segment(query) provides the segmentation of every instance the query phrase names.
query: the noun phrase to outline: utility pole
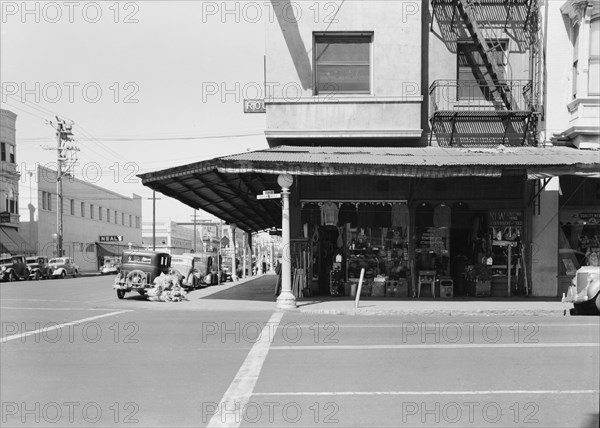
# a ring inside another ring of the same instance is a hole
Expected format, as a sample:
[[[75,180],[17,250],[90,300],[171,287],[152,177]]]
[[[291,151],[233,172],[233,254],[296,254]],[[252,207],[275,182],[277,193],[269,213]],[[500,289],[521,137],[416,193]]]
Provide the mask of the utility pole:
[[[155,190],[153,190],[153,198],[152,196],[153,203],[152,216],[153,214],[152,221],[152,233],[153,251],[157,250],[156,249],[156,216],[155,218],[156,212],[156,201]]]
[[[73,122],[68,123],[63,119],[56,117],[56,123],[48,122],[53,126],[56,131],[57,144],[56,148],[57,154],[57,225],[56,233],[57,251],[57,256],[61,258],[64,254],[63,245],[63,191],[62,178],[68,171],[70,166],[66,164],[67,160],[73,160],[72,152],[80,150],[74,146],[66,143],[73,142],[72,131]],[[49,147],[42,147],[45,149],[52,149]]]

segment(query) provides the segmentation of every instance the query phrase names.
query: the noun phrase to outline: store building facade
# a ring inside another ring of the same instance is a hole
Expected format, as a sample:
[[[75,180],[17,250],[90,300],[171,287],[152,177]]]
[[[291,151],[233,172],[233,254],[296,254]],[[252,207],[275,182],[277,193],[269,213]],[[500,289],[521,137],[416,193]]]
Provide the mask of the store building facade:
[[[141,197],[135,194],[131,197],[127,197],[66,174],[63,178],[63,254],[73,258],[80,271],[97,271],[102,264],[105,256],[120,257],[123,250],[130,247],[141,248],[142,238],[141,215]],[[33,170],[23,174],[20,198],[21,225],[19,233],[38,254],[50,257],[56,256],[57,206],[56,179],[57,172],[38,163]]]
[[[451,0],[424,2],[340,2],[333,22],[297,18],[311,16],[310,5],[294,4],[305,12],[290,20],[288,1],[273,6],[277,19],[267,25],[266,86],[266,136],[270,149],[219,158],[140,176],[146,186],[209,212],[250,232],[282,224],[281,203],[275,199],[255,199],[264,191],[279,191],[278,175],[292,176],[288,210],[283,219],[290,224],[290,242],[282,257],[290,261],[296,298],[309,293],[349,295],[363,268],[370,295],[400,297],[557,295],[558,222],[551,238],[540,232],[559,212],[547,199],[553,177],[589,177],[599,172],[598,152],[539,144],[539,120],[541,115],[539,21],[538,1],[528,0],[505,3],[491,1],[474,4]],[[551,243],[551,262],[543,253]]]
[[[18,203],[20,174],[17,168],[16,129],[16,123],[17,115],[9,110],[0,109],[0,254],[11,255],[27,255],[32,254],[33,250],[20,236],[18,232],[20,223],[19,220],[19,207]]]

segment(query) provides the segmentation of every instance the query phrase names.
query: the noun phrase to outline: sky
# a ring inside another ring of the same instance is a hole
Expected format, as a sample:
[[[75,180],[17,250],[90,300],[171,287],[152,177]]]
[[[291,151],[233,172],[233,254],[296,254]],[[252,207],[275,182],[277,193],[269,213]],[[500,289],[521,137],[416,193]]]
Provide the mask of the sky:
[[[0,23],[0,105],[18,115],[16,125],[17,163],[21,172],[34,169],[36,163],[55,165],[56,159],[56,140],[53,124],[56,116],[72,122],[78,161],[72,171],[75,176],[129,197],[134,193],[142,196],[143,221],[152,221],[152,191],[141,184],[137,174],[268,147],[264,136],[265,114],[243,114],[243,98],[262,98],[265,19],[269,19],[269,11],[264,2],[236,1],[1,1]],[[193,209],[157,192],[156,221],[191,221]],[[207,214],[199,213],[199,218],[212,218]]]

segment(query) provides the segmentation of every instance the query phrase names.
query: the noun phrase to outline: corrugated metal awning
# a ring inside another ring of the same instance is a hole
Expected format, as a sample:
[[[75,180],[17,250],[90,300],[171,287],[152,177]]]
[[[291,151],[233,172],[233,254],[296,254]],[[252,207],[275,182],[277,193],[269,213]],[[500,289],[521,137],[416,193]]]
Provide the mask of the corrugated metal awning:
[[[314,147],[280,146],[272,148],[222,157],[140,175],[143,184],[168,196],[174,197],[187,205],[204,210],[247,231],[256,231],[280,225],[281,215],[278,200],[256,202],[256,195],[265,190],[278,189],[276,179],[279,174],[311,176],[354,175],[435,178],[470,177],[498,177],[513,173],[526,173],[529,180],[564,175],[582,175],[600,178],[600,150],[579,150],[566,147],[515,147],[473,148],[419,147]]]

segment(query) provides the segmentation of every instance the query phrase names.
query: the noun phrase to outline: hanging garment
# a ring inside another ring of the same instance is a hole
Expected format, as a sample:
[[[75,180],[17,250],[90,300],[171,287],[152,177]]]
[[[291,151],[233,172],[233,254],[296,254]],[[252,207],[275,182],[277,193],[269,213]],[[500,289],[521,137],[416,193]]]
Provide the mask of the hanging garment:
[[[357,214],[357,227],[362,228],[370,227],[375,225],[374,216],[373,204],[367,203],[360,203],[358,207]]]
[[[340,205],[339,216],[339,222],[341,226],[347,223],[350,223],[352,228],[357,226],[357,212],[355,204],[349,203],[344,203]]]
[[[328,201],[323,204],[321,208],[321,225],[330,225],[337,226],[338,222],[339,209],[335,203]]]
[[[408,228],[409,222],[409,210],[407,204],[393,203],[391,211],[391,227],[397,227]]]
[[[320,210],[319,206],[315,203],[307,203],[302,207],[301,212],[301,221],[303,224],[307,223],[313,225],[319,224],[320,218]]]
[[[451,225],[451,207],[443,203],[438,205],[434,208],[433,217],[433,223],[434,227],[445,227],[449,228]]]
[[[374,216],[374,227],[391,227],[391,206],[388,204],[376,204],[373,206]]]

